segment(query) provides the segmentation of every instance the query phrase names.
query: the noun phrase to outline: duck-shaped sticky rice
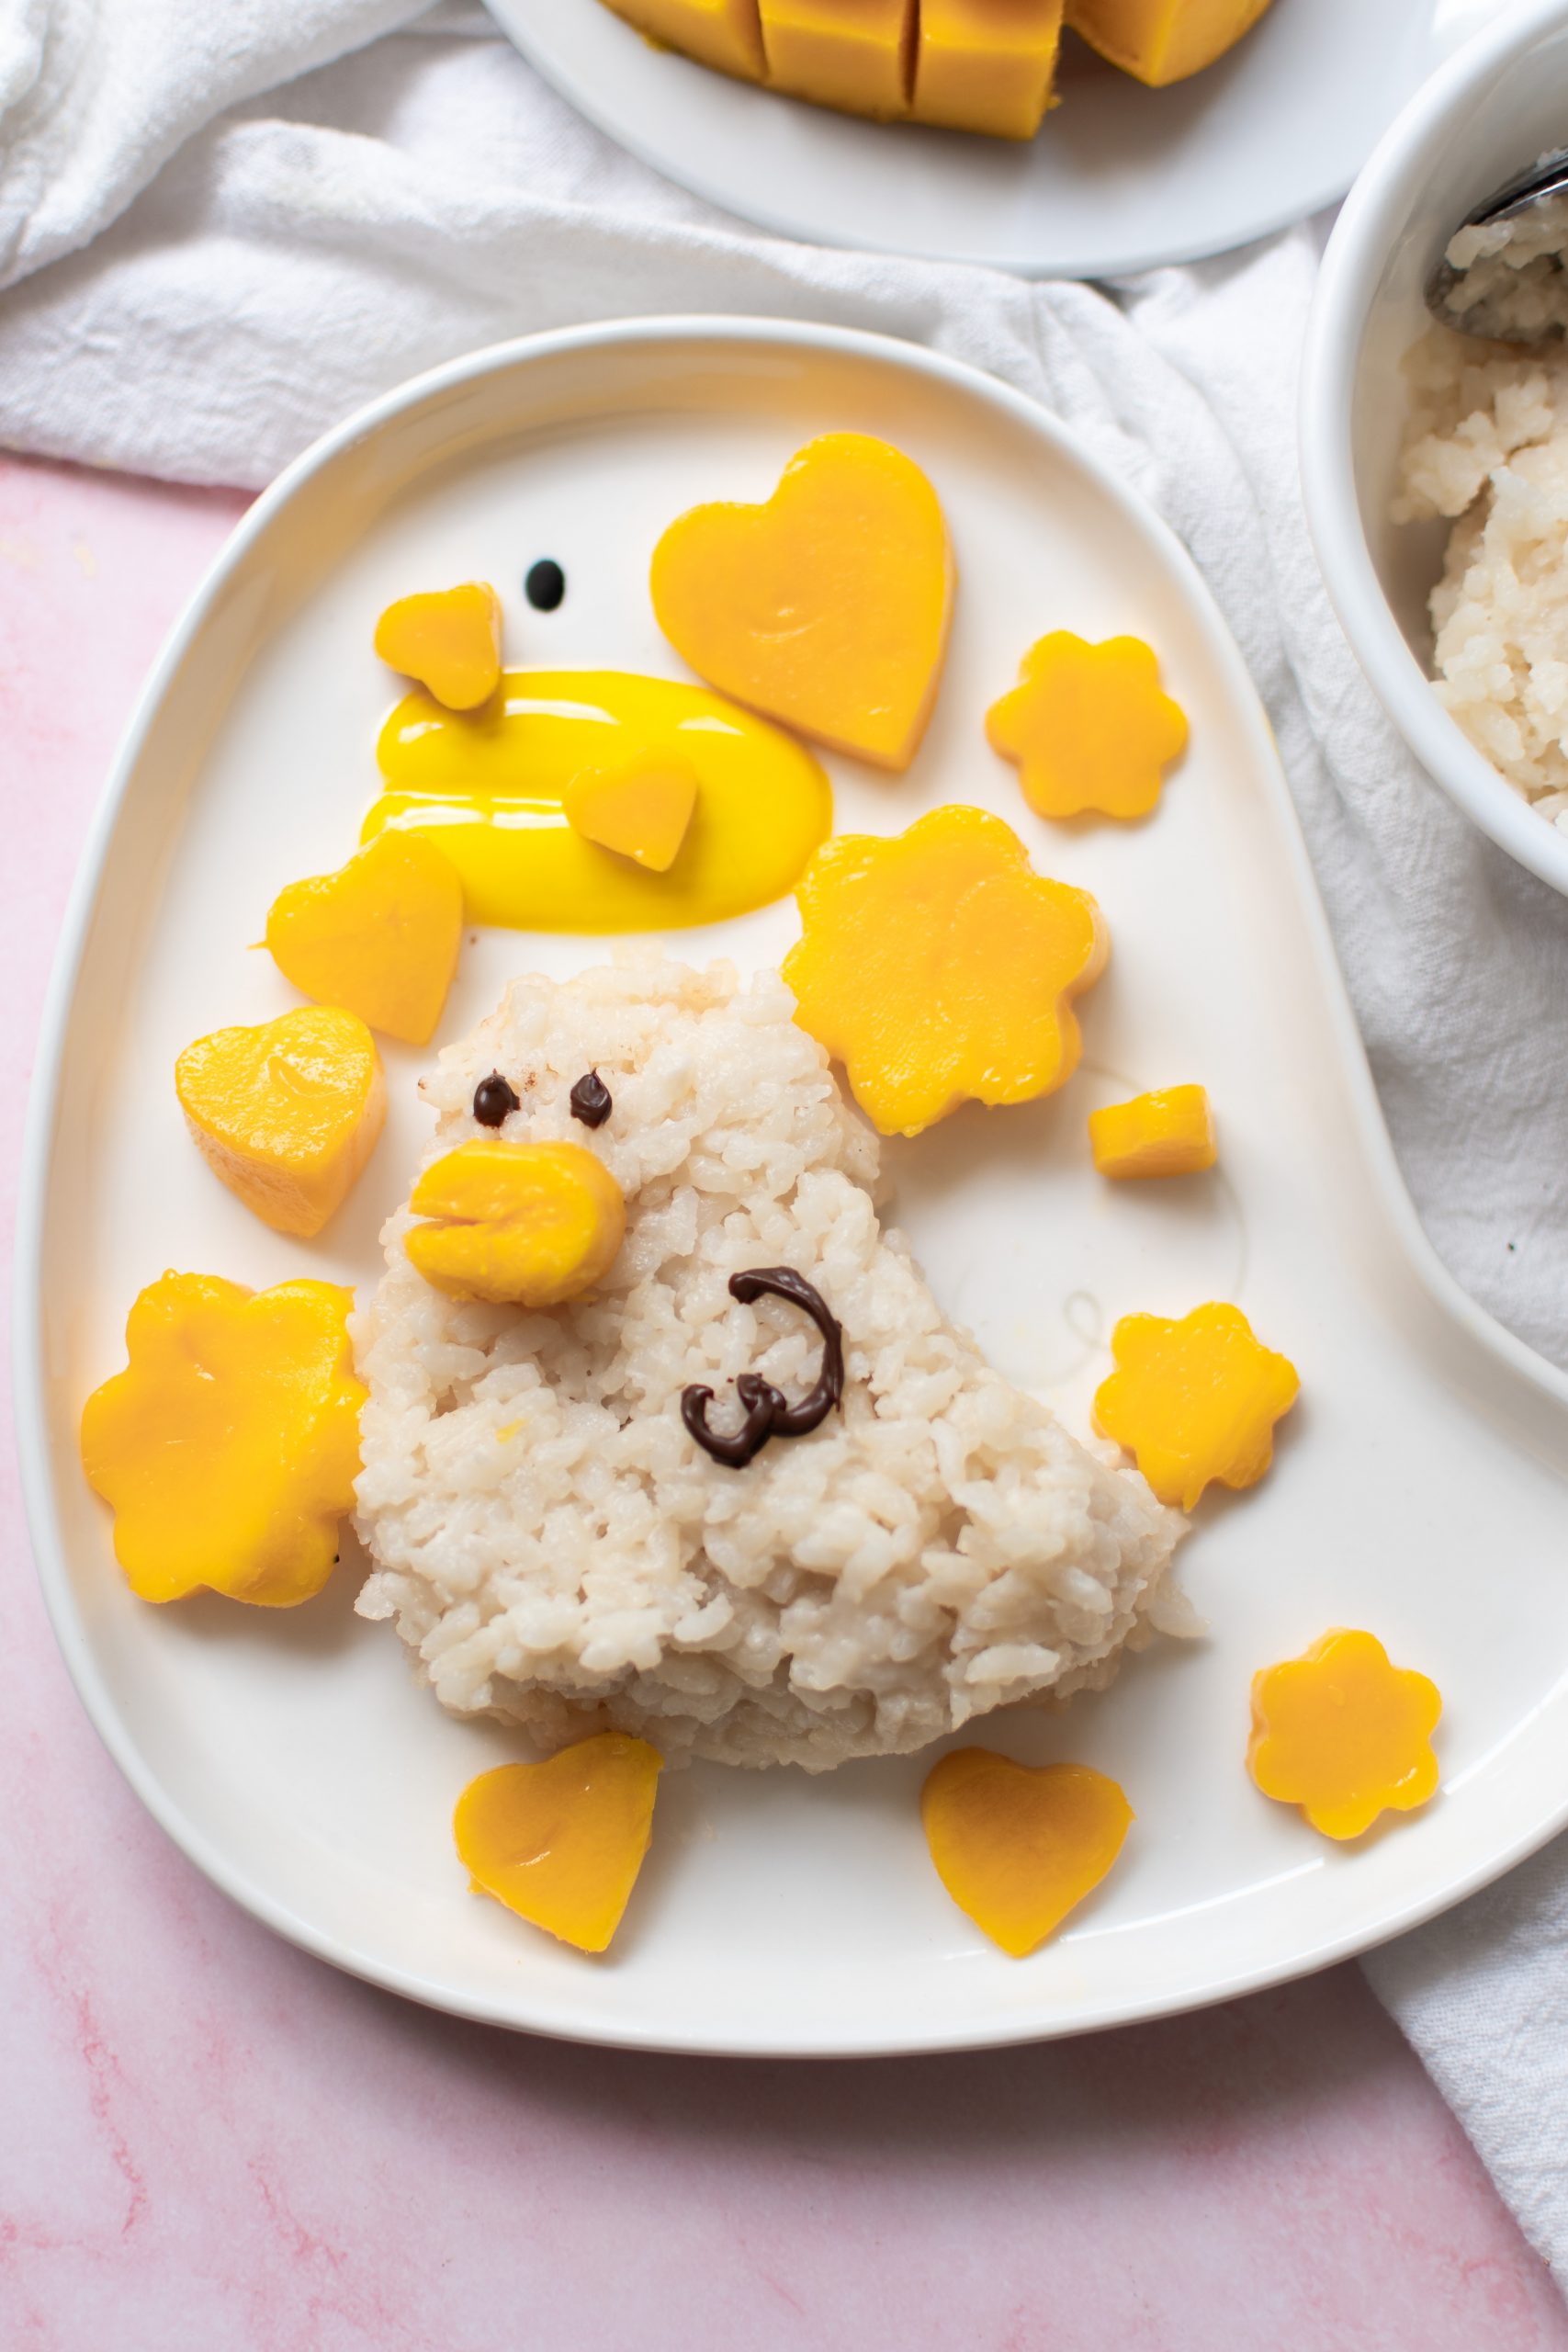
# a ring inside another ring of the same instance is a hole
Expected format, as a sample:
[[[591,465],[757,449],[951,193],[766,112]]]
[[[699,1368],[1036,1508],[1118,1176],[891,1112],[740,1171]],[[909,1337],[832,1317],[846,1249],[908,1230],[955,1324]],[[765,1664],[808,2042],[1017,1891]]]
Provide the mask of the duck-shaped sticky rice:
[[[374,1563],[359,1611],[393,1621],[445,1706],[514,1720],[547,1749],[603,1724],[646,1737],[666,1754],[823,1770],[853,1757],[912,1751],[998,1706],[1106,1682],[1121,1656],[1184,1606],[1164,1580],[1183,1521],[1158,1504],[1137,1472],[1106,1466],[1033,1398],[1007,1383],[939,1310],[903,1240],[876,1216],[879,1141],[844,1098],[775,973],[741,986],[726,965],[699,972],[654,956],[589,972],[569,984],[524,977],[473,1036],[448,1049],[423,1091],[439,1115],[432,1157],[487,1133],[515,1143],[573,1142],[599,1155],[625,1197],[626,1238],[592,1291],[548,1311],[461,1300],[431,1286],[407,1257],[408,1209],[386,1227],[387,1273],[355,1323],[359,1372],[368,1386],[357,1519]],[[797,1276],[825,1313],[791,1284],[745,1283],[758,1270]],[[832,1397],[833,1327],[841,1332],[842,1396]]]

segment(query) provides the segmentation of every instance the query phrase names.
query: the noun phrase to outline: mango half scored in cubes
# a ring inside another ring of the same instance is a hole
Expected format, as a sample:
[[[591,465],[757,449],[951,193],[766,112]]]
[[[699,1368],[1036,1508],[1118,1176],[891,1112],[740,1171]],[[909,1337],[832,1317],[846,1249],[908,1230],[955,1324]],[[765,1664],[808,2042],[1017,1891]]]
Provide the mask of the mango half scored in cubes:
[[[1150,85],[1159,86],[1201,72],[1241,39],[1266,11],[1270,0],[605,0],[605,5],[655,41],[731,74],[826,107],[875,119],[908,119],[1018,141],[1032,139],[1052,105],[1057,48],[1064,21],[1113,65]]]

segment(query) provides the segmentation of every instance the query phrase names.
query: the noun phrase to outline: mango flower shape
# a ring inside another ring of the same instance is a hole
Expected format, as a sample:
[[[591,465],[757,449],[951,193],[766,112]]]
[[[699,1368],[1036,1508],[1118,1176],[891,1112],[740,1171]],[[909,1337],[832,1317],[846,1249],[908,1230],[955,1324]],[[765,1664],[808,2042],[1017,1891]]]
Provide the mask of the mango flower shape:
[[[358,1419],[367,1393],[355,1375],[346,1326],[351,1291],[310,1278],[286,1282],[258,1295],[219,1277],[169,1272],[140,1294],[127,1321],[128,1366],[92,1393],[84,1408],[79,1440],[86,1478],[114,1510],[114,1550],[134,1592],[149,1601],[172,1601],[203,1587],[260,1606],[288,1607],[311,1598],[326,1582],[338,1555],[338,1521],[352,1509],[360,1457]]]
[[[1271,1464],[1273,1425],[1290,1409],[1299,1391],[1299,1376],[1291,1362],[1259,1344],[1244,1315],[1233,1305],[1211,1302],[1176,1320],[1145,1314],[1121,1318],[1111,1342],[1116,1369],[1095,1394],[1094,1419],[1100,1431],[1133,1453],[1141,1472],[1160,1500],[1190,1511],[1213,1480],[1239,1490],[1256,1484]]]
[[[1183,710],[1160,689],[1156,658],[1148,644],[1133,637],[1116,637],[1094,645],[1066,630],[1041,638],[1022,659],[1019,684],[992,706],[986,720],[991,748],[1019,766],[1024,797],[1038,815],[1057,820],[1094,812],[1124,820],[1145,817],[1159,802],[1165,767],[1185,749],[1189,728]]]
[[[1077,1065],[1082,1040],[1070,1001],[1100,977],[1109,955],[1109,936],[1095,900],[1087,892],[1034,874],[1021,841],[1001,820],[972,806],[946,806],[925,816],[898,836],[839,835],[818,849],[797,891],[804,933],[782,967],[797,1001],[797,1019],[843,1066],[859,1105],[883,1134],[916,1135],[970,1098],[990,1104],[1017,1103],[1063,1085]]]
[[[1429,1740],[1441,1714],[1441,1695],[1427,1676],[1392,1666],[1382,1644],[1364,1630],[1333,1629],[1311,1645],[1303,1656],[1258,1671],[1252,1682],[1253,1726],[1247,1751],[1248,1770],[1261,1792],[1280,1803],[1299,1804],[1312,1826],[1337,1841],[1360,1837],[1385,1810],[1408,1811],[1427,1804],[1437,1788],[1438,1767]]]

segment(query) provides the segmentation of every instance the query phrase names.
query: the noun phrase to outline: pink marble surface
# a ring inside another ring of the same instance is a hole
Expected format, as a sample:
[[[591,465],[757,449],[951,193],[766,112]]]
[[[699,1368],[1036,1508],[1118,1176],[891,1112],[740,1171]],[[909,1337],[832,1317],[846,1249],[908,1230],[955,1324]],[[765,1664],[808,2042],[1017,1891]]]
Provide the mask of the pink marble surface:
[[[0,1474],[0,1639],[8,1666],[0,1728],[0,2347],[25,2352],[462,2352],[560,2344],[579,2352],[902,2346],[908,2352],[1561,2352],[1568,2316],[1448,2113],[1353,1968],[1196,2018],[1053,2048],[899,2064],[777,2066],[644,2058],[512,2038],[399,2005],[278,1943],[209,1889],[142,1815],[96,1742],[58,1662],[33,1581],[10,1453]],[[57,469],[0,464],[0,763],[7,908],[0,925],[0,1208],[9,1227],[20,1109],[54,932],[88,815],[116,736],[164,628],[243,503]]]

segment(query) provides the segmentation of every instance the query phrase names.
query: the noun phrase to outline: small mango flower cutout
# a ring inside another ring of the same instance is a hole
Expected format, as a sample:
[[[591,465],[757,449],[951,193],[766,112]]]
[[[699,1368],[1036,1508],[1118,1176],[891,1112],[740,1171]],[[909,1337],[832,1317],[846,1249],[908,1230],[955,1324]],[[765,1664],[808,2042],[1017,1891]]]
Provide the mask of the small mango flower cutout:
[[[925,816],[898,836],[838,835],[818,849],[797,891],[804,933],[782,967],[797,1001],[797,1021],[842,1064],[859,1105],[883,1134],[916,1135],[970,1098],[989,1104],[1018,1103],[1059,1088],[1077,1068],[1082,1040],[1070,1001],[1100,977],[1109,955],[1109,937],[1095,900],[1087,892],[1035,874],[1016,834],[999,819],[972,806],[946,806]]]
[[[1247,1768],[1260,1792],[1280,1803],[1299,1804],[1312,1826],[1337,1841],[1359,1838],[1385,1810],[1408,1811],[1427,1804],[1437,1789],[1438,1767],[1429,1740],[1441,1714],[1441,1695],[1427,1676],[1392,1666],[1382,1644],[1364,1630],[1333,1629],[1310,1646],[1304,1655],[1261,1670],[1254,1678]]]
[[[1271,1464],[1273,1425],[1290,1409],[1299,1391],[1299,1375],[1288,1359],[1260,1345],[1238,1307],[1213,1301],[1175,1320],[1145,1314],[1121,1318],[1111,1342],[1116,1369],[1096,1392],[1093,1418],[1101,1432],[1131,1452],[1154,1493],[1167,1504],[1191,1510],[1211,1481],[1241,1490],[1257,1483]]]
[[[1189,726],[1181,707],[1160,689],[1157,659],[1145,641],[1127,636],[1090,644],[1069,631],[1055,631],[1040,639],[1023,658],[1018,685],[991,707],[987,718],[987,736],[994,751],[1019,766],[1024,797],[1036,814],[1055,820],[1092,812],[1128,821],[1147,815],[1159,801],[1165,767],[1185,749]]]

